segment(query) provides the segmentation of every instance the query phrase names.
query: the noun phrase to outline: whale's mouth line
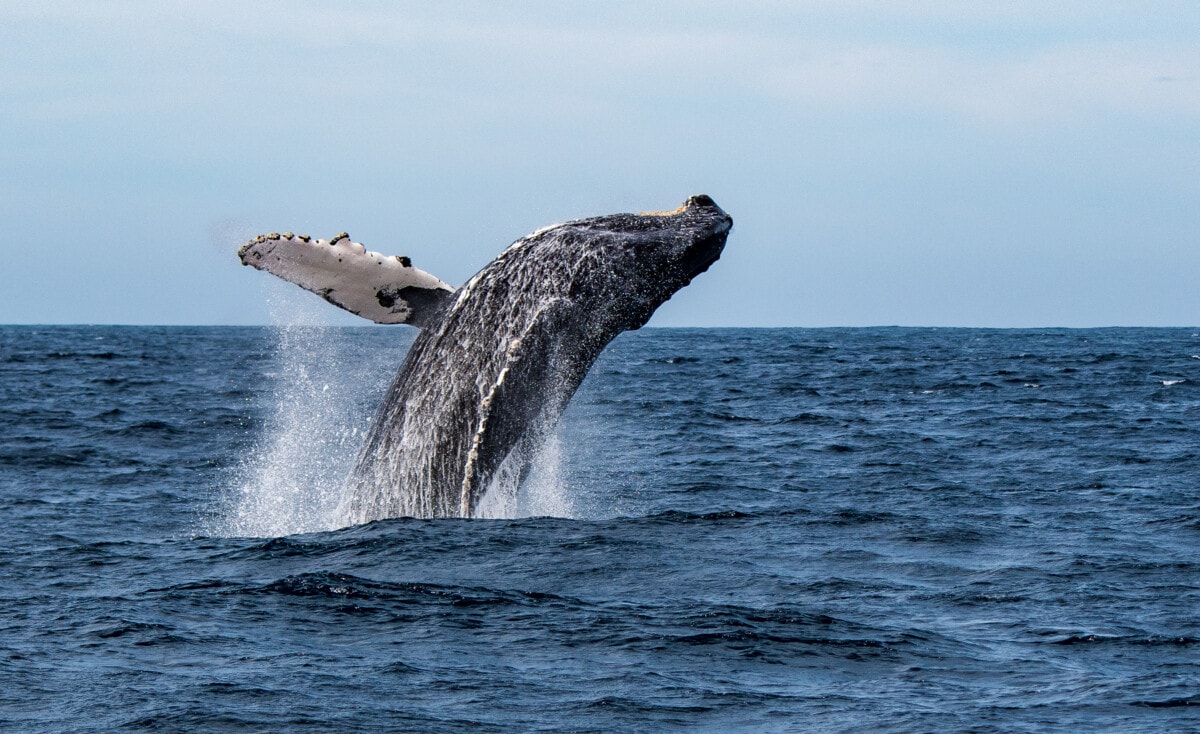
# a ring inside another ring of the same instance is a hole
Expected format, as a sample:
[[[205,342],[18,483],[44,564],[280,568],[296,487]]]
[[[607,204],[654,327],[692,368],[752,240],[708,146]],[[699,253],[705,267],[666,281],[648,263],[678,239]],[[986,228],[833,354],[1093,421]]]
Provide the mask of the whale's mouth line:
[[[700,261],[693,273],[695,275],[705,272],[715,263],[719,260],[722,251],[718,248],[708,259]]]
[[[733,223],[731,217],[725,214],[721,221],[713,226],[706,235],[693,248],[689,254],[688,261],[689,279],[706,271],[718,260],[723,252],[726,240]]]
[[[705,243],[705,246],[698,247],[691,251],[680,263],[681,268],[684,272],[686,279],[686,284],[700,274],[705,272],[715,263],[719,260],[724,248],[723,238],[717,243]]]

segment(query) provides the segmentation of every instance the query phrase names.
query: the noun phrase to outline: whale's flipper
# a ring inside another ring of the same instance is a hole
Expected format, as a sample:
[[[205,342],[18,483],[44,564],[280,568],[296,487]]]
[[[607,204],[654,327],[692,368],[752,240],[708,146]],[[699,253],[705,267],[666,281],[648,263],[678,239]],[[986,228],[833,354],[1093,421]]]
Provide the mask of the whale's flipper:
[[[376,323],[423,326],[436,317],[448,303],[455,289],[434,276],[412,266],[408,257],[388,256],[368,250],[360,243],[352,242],[347,234],[342,233],[329,240],[315,239],[300,235],[271,233],[259,236],[245,244],[238,252],[242,263],[271,273],[318,295],[330,303]]]

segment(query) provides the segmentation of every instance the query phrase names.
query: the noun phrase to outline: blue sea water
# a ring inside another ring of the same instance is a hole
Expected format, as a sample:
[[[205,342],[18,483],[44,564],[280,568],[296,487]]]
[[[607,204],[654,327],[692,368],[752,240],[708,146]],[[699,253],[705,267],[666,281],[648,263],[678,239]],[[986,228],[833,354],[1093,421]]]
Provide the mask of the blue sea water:
[[[575,398],[517,506],[491,506],[491,520],[391,520],[338,529],[330,521],[340,479],[412,335],[407,328],[0,327],[0,729],[7,731],[457,731],[1200,732],[1200,337],[1195,329],[1008,330],[926,329],[646,330],[621,336],[606,351]]]

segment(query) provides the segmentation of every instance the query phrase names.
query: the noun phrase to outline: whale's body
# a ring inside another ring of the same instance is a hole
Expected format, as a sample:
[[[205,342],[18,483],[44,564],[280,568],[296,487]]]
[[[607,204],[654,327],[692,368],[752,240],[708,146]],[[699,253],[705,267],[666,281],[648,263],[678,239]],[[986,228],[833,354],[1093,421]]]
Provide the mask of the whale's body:
[[[377,321],[415,323],[423,326],[376,415],[347,483],[339,512],[348,524],[390,517],[471,517],[488,491],[516,492],[533,456],[604,347],[621,331],[640,328],[663,302],[718,259],[733,221],[707,196],[695,196],[673,213],[604,215],[545,228],[517,241],[457,291],[399,258],[386,258],[345,240],[323,241],[273,235],[250,242],[241,251],[242,260],[295,282],[338,305]]]

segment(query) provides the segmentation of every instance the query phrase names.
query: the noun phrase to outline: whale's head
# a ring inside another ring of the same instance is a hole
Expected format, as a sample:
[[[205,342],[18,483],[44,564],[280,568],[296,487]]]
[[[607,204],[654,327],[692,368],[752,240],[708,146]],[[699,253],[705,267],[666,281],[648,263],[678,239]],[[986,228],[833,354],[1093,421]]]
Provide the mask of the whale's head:
[[[674,211],[611,215],[564,223],[532,235],[539,260],[553,264],[554,276],[546,279],[547,287],[557,290],[543,295],[569,298],[599,330],[613,333],[642,327],[659,306],[720,258],[733,221],[708,195],[696,195]]]

